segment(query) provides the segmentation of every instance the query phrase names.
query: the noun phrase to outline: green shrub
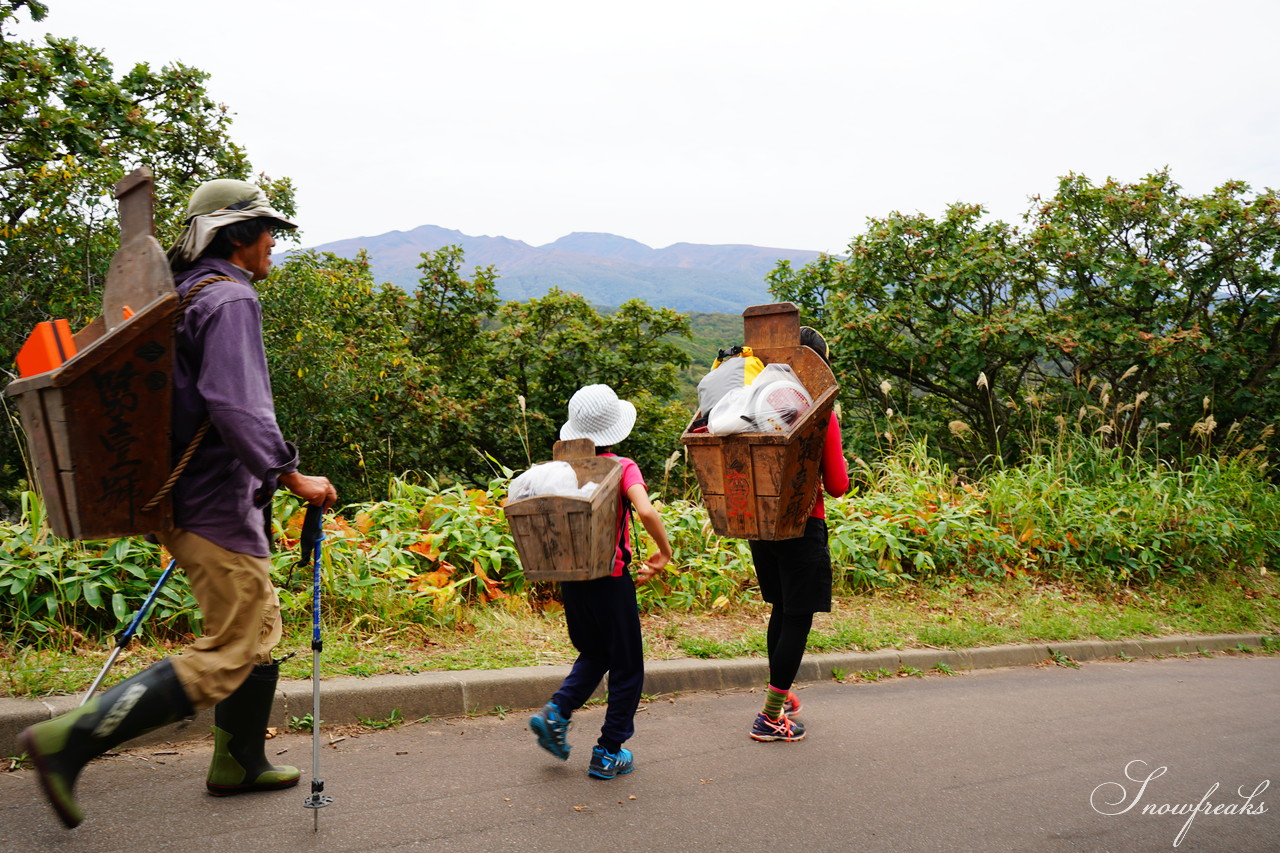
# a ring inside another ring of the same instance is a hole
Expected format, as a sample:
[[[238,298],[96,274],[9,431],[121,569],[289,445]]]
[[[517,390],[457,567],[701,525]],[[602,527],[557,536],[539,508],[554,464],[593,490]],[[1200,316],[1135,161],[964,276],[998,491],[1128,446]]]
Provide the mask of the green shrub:
[[[57,641],[73,642],[82,637],[101,638],[128,620],[164,572],[164,559],[158,546],[139,539],[77,542],[59,539],[48,532],[43,506],[35,492],[21,494],[21,518],[16,522],[0,525],[0,630],[14,643]],[[185,577],[176,572],[157,598],[145,629],[168,638],[200,630],[199,614]]]
[[[850,592],[955,578],[972,580],[1030,576],[1092,584],[1184,584],[1273,565],[1280,556],[1280,496],[1249,456],[1190,459],[1184,471],[1128,457],[1094,442],[1062,442],[1052,450],[972,482],[931,456],[924,442],[904,442],[874,466],[856,461],[852,494],[826,503],[836,590]],[[368,632],[399,630],[407,626],[464,627],[473,608],[554,609],[555,585],[527,582],[501,508],[510,471],[481,489],[394,480],[384,501],[352,505],[327,518],[321,577],[325,622]],[[0,628],[13,644],[97,642],[129,620],[163,570],[164,553],[141,538],[79,543],[60,540],[49,533],[38,498],[23,494],[21,520],[0,525]],[[704,508],[690,500],[655,501],[677,556],[667,572],[638,590],[643,610],[710,611],[733,609],[758,598],[748,542],[714,535]],[[303,508],[293,496],[280,495],[274,508],[279,550],[271,558],[288,628],[310,624],[312,569],[296,563]],[[156,635],[174,639],[200,630],[199,612],[181,571],[168,583],[147,623]],[[635,523],[638,559],[651,552],[655,545]]]

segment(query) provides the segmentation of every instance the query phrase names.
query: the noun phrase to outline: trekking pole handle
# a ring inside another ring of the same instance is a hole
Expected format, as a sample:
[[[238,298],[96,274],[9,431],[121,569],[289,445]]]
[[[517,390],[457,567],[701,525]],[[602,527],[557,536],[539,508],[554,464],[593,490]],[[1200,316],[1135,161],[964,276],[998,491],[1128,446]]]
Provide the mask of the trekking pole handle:
[[[320,591],[321,586],[322,554],[322,544],[325,538],[322,521],[315,521],[314,526],[315,532],[312,547],[313,573],[313,630],[311,648],[315,651],[322,651],[322,646],[320,620],[321,598]],[[307,512],[309,520],[313,513],[322,519],[324,509],[314,506],[309,506]]]

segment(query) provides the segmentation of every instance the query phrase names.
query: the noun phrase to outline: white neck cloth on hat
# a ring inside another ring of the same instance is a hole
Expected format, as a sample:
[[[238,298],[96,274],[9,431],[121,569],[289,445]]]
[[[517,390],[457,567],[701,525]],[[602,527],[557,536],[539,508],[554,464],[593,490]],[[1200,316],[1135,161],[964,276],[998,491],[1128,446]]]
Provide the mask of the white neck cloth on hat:
[[[226,208],[191,218],[177,240],[167,253],[171,266],[175,269],[184,268],[201,256],[221,228],[234,223],[261,217],[277,219],[283,227],[296,227],[266,203],[260,202],[238,210]]]

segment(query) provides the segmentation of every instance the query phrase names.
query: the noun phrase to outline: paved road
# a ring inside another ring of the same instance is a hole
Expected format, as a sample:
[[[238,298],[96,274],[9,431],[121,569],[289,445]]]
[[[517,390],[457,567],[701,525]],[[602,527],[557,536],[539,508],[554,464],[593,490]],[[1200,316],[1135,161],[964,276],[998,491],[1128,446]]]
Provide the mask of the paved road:
[[[562,764],[535,747],[524,714],[439,720],[350,737],[323,751],[322,772],[335,804],[321,812],[319,833],[303,803],[306,789],[221,800],[203,794],[208,744],[141,749],[91,764],[78,787],[88,818],[76,831],[64,830],[38,796],[29,772],[0,774],[0,851],[90,853],[265,851],[569,851],[584,850],[869,851],[1209,851],[1259,853],[1280,849],[1280,658],[1272,656],[1085,663],[1081,669],[1027,667],[849,685],[827,682],[802,689],[810,737],[798,744],[757,744],[745,735],[761,696],[749,692],[699,693],[646,704],[638,720],[636,772],[607,783],[587,778],[585,769],[601,709],[582,710],[571,733],[574,756]],[[310,738],[287,734],[277,746],[310,777]],[[1168,811],[1203,801],[1225,807],[1217,814],[1179,815]],[[1150,805],[1167,813],[1141,814]]]

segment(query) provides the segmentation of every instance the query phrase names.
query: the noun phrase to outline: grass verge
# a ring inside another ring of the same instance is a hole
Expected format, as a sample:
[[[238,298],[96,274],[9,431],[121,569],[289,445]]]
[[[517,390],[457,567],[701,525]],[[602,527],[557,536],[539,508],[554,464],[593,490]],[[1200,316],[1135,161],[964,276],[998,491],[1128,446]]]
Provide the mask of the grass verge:
[[[1122,586],[1092,588],[1014,578],[998,582],[964,580],[907,585],[866,594],[837,596],[831,613],[816,615],[808,649],[812,653],[922,647],[951,649],[1013,643],[1154,637],[1179,634],[1280,633],[1280,586],[1273,576],[1251,573],[1246,580],[1240,576],[1177,586],[1154,585],[1141,590]],[[515,601],[510,609],[487,607],[468,610],[456,628],[432,628],[419,625],[325,624],[322,670],[325,677],[415,673],[434,670],[489,669],[572,662],[575,654],[567,639],[562,615],[556,611],[536,612]],[[698,614],[660,609],[642,616],[647,659],[726,658],[764,654],[767,607],[758,603]],[[73,649],[0,646],[0,696],[27,697],[79,692],[88,687],[106,659],[111,645],[85,643]],[[136,642],[118,658],[108,682],[118,680],[181,648],[182,643]],[[298,653],[281,667],[284,679],[310,678],[310,629],[288,632],[278,650]]]

